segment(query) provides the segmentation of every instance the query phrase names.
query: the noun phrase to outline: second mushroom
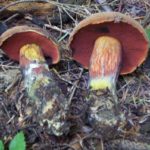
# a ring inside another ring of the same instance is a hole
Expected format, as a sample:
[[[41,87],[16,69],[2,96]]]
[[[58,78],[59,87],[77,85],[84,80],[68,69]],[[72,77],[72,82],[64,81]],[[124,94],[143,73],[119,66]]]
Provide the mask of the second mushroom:
[[[73,54],[73,58],[81,64],[87,69],[89,69],[89,86],[91,90],[109,89],[115,97],[116,97],[116,82],[119,74],[124,75],[133,72],[137,67],[141,65],[146,58],[148,51],[148,40],[143,28],[140,24],[130,17],[120,13],[116,12],[107,12],[103,13],[93,14],[82,21],[76,26],[71,34],[69,41],[69,46]],[[100,100],[95,102],[95,107],[90,107],[92,113],[96,114],[98,110],[97,106]],[[116,101],[113,103],[118,103],[116,98],[113,99]]]

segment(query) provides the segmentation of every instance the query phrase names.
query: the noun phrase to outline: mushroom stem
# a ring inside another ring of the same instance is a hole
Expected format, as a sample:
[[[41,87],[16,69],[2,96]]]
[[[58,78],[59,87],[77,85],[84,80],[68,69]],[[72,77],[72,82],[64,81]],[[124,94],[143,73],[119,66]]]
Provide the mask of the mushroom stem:
[[[90,68],[89,72],[90,76],[90,86],[92,90],[105,89],[107,88],[111,90],[113,89],[114,90],[116,86],[116,80],[118,76],[120,70],[121,56],[121,46],[120,42],[116,39],[111,37],[105,36],[101,36],[103,37],[99,37],[95,42],[93,51],[91,56],[90,63]]]
[[[93,51],[91,56],[90,63],[90,67],[89,71],[90,79],[89,83],[91,88],[91,90],[106,89],[108,88],[112,93],[115,104],[116,107],[118,103],[118,99],[116,93],[116,81],[118,77],[120,69],[121,59],[121,46],[120,42],[116,39],[112,37],[104,36],[101,37],[97,38],[97,39],[95,42]],[[116,108],[117,110],[117,107]]]
[[[89,119],[88,119],[91,124],[95,126],[112,126],[116,125],[118,121],[121,118],[117,116],[120,114],[118,104],[119,106],[118,99],[118,98],[116,94],[116,81],[118,77],[120,69],[121,57],[121,46],[120,42],[116,39],[111,37],[105,36],[103,36],[98,38],[95,42],[93,51],[91,56],[89,70],[89,74],[90,78],[89,79],[89,84],[91,88],[92,92],[89,96],[92,101],[89,110]],[[93,98],[93,92],[100,89],[103,90],[108,89],[110,90],[113,97],[109,97],[108,93],[107,99],[103,100],[102,95],[101,99],[98,97]]]
[[[36,116],[40,119],[40,124],[43,125],[46,121],[50,129],[50,133],[54,134],[57,136],[59,136],[63,134],[68,132],[69,128],[68,122],[66,120],[67,111],[68,105],[67,101],[64,95],[57,84],[57,83],[54,79],[52,72],[51,73],[49,69],[43,54],[40,48],[40,47],[35,44],[27,44],[20,49],[20,66],[22,67],[24,75],[25,81],[25,86],[27,90],[28,95],[31,99],[31,103],[33,103],[34,109],[33,107],[32,113],[37,115]]]
[[[28,95],[31,99],[36,101],[37,99],[36,95],[35,94],[36,89],[38,89],[40,84],[40,83],[37,82],[40,82],[44,84],[44,80],[46,85],[46,82],[47,78],[44,74],[44,72],[48,72],[49,70],[48,65],[46,63],[45,59],[41,50],[39,46],[35,44],[25,44],[20,50],[20,65],[23,71],[25,80],[25,85]],[[42,79],[41,81],[39,80]]]
[[[105,89],[109,89],[114,93],[116,86],[116,80],[119,74],[120,69],[121,57],[121,46],[120,42],[116,39],[111,37],[105,36],[101,36],[103,37],[99,37],[95,42],[93,51],[91,56],[90,63],[90,67],[89,71],[90,79],[89,83],[92,90]]]

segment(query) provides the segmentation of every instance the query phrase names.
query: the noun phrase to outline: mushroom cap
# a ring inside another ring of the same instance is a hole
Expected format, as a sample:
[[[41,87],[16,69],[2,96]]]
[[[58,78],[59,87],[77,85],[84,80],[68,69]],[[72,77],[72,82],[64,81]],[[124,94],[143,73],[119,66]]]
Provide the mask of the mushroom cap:
[[[115,38],[119,40],[122,46],[122,60],[120,74],[127,74],[133,72],[146,58],[148,51],[148,39],[146,35],[144,30],[140,24],[130,17],[120,13],[116,12],[103,12],[105,13],[100,13],[94,14],[80,22],[74,29],[70,36],[69,41],[69,46],[72,51],[73,55],[73,58],[80,63],[86,68],[88,69],[92,52],[96,39],[101,36],[110,36]]]
[[[10,58],[14,60],[19,61],[20,50],[22,46],[26,45],[27,44],[37,44],[42,50],[44,55],[51,58],[53,64],[57,63],[60,59],[60,55],[58,46],[49,38],[49,34],[46,31],[39,28],[26,26],[17,26],[9,29],[0,36],[0,47],[9,57]]]

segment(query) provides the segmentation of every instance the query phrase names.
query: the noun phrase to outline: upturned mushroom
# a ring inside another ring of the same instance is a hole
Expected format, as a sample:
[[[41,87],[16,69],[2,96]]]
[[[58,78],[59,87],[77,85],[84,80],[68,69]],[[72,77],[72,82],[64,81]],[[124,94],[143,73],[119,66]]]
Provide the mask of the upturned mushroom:
[[[89,87],[94,91],[102,89],[109,89],[112,93],[116,104],[118,103],[116,95],[116,82],[119,74],[123,75],[128,74],[134,71],[137,67],[141,65],[146,58],[148,51],[148,40],[143,28],[140,24],[130,17],[120,13],[116,12],[106,12],[94,14],[88,17],[79,23],[74,29],[70,36],[69,41],[69,46],[72,51],[73,55],[73,59],[80,63],[87,69],[89,69]],[[98,106],[99,104],[97,99],[91,107],[91,113],[95,114],[95,118],[98,117],[96,114],[98,110]],[[108,114],[112,114],[110,110]],[[112,119],[112,116],[108,117]],[[98,113],[101,115],[101,112]]]
[[[116,12],[107,12],[103,13],[94,14],[80,22],[74,29],[70,37],[69,41],[69,45],[72,50],[73,54],[73,58],[81,64],[87,69],[89,69],[89,77],[90,75],[89,84],[93,90],[110,88],[110,90],[114,90],[116,86],[116,81],[119,74],[124,75],[133,72],[137,67],[141,65],[146,58],[148,51],[148,40],[143,28],[140,24],[130,17],[120,13]]]
[[[48,126],[50,129],[50,133],[54,134],[58,136],[68,132],[69,128],[69,124],[66,120],[67,110],[67,101],[64,95],[58,86],[56,81],[54,79],[52,72],[51,73],[44,57],[45,56],[50,57],[52,61],[52,64],[56,64],[60,60],[60,56],[58,47],[49,37],[48,33],[38,28],[26,26],[17,26],[9,29],[0,36],[0,47],[8,56],[10,58],[14,60],[19,61],[21,67],[23,71],[25,82],[25,86],[27,90],[28,96],[30,97],[32,105],[32,114],[37,115],[40,120],[40,124],[44,125],[47,121]]]

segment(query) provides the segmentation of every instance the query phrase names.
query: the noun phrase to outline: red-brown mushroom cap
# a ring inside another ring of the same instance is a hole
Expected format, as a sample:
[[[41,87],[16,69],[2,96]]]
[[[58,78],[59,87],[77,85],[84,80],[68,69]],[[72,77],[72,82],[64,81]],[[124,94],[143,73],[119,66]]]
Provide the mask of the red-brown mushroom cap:
[[[0,47],[11,59],[19,61],[19,54],[21,47],[27,44],[37,44],[42,50],[45,56],[47,56],[51,58],[52,59],[52,63],[56,63],[60,60],[60,56],[58,46],[50,39],[48,34],[47,32],[42,30],[39,28],[32,27],[26,26],[17,26],[9,29],[0,36]]]
[[[119,40],[122,46],[122,61],[120,74],[127,74],[133,72],[146,58],[148,51],[148,40],[144,30],[140,24],[133,19],[128,16],[125,15],[117,12],[106,12],[104,13],[100,13],[92,15],[89,17],[80,22],[74,29],[69,39],[69,46],[72,50],[73,54],[73,58],[80,63],[86,68],[88,68],[89,67],[90,59],[94,45],[95,42],[98,37],[103,36],[108,36],[113,37]]]

